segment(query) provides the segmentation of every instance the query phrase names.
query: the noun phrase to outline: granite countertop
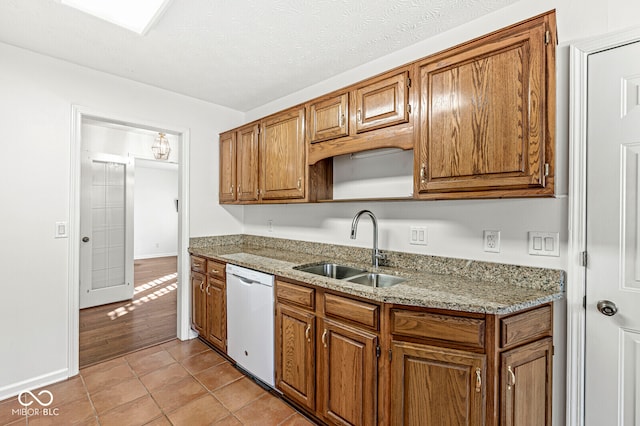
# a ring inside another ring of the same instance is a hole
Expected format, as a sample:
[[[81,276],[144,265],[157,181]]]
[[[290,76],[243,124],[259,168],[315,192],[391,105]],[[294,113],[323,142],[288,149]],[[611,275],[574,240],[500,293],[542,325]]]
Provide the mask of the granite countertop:
[[[309,253],[310,250],[289,250],[296,247],[289,244],[285,250],[282,246],[262,246],[236,242],[232,244],[207,245],[192,244],[189,250],[192,254],[226,262],[283,277],[379,302],[480,313],[507,314],[563,298],[564,272],[560,271],[486,263],[451,258],[453,274],[437,269],[438,273],[424,270],[434,269],[431,261],[428,267],[419,268],[395,267],[380,267],[377,272],[404,277],[406,281],[387,288],[376,288],[343,280],[329,278],[297,270],[298,266],[315,264],[328,261],[373,271],[371,265],[360,261],[346,261],[340,255],[340,246],[336,246],[336,254],[325,253],[330,246],[324,247],[321,253]],[[409,264],[405,262],[404,266],[414,266],[415,262]],[[300,248],[304,247],[305,242],[299,242]],[[509,275],[511,282],[507,279],[502,275]]]

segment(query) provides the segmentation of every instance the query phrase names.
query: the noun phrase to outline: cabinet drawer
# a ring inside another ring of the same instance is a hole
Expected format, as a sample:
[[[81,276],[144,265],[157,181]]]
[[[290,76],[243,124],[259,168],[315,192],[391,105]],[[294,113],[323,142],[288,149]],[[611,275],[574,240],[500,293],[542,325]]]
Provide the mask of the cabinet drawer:
[[[444,342],[454,343],[475,348],[484,348],[485,344],[485,323],[484,319],[461,317],[440,314],[393,309],[391,313],[391,321],[392,333],[395,335],[436,340]]]
[[[191,256],[191,269],[194,271],[202,273],[206,273],[206,259],[199,257],[195,256]]]
[[[379,306],[333,294],[326,293],[324,299],[324,309],[326,317],[333,317],[347,320],[372,329],[377,330],[379,325]]]
[[[213,278],[217,278],[223,280],[225,279],[225,263],[209,260],[207,262],[207,275]]]
[[[552,309],[550,305],[546,305],[537,309],[514,315],[500,320],[500,343],[502,348],[506,348],[511,347],[546,336],[552,335]]]
[[[279,301],[287,302],[306,307],[310,309],[315,309],[315,291],[314,289],[285,282],[281,281],[276,281],[276,296]]]

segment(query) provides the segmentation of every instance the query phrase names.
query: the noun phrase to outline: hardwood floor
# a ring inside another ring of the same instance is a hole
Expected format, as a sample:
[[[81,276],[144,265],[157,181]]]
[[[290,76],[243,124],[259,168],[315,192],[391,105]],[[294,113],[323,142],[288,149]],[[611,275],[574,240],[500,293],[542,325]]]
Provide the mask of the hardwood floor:
[[[81,368],[144,348],[168,341],[176,337],[176,324],[177,256],[139,260],[135,261],[134,283],[135,287],[134,299],[80,310],[80,321],[79,364]]]

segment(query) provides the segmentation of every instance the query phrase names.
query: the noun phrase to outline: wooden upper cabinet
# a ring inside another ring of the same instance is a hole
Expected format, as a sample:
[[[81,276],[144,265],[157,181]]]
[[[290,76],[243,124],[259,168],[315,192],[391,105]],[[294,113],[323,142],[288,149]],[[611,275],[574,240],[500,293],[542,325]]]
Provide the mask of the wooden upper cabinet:
[[[237,201],[257,201],[259,198],[258,190],[259,150],[259,144],[258,140],[259,132],[259,124],[255,123],[238,129],[236,135],[237,169]]]
[[[289,110],[267,118],[263,122],[263,127],[260,142],[260,184],[261,196],[262,200],[296,199],[305,197],[306,163],[306,148],[304,136],[304,107]]]
[[[408,105],[409,93],[409,70],[403,70],[391,74],[368,80],[362,85],[355,88],[355,128],[358,133],[398,124],[409,122],[409,109]]]
[[[219,202],[234,202],[236,199],[236,131],[230,131],[220,135],[219,144],[219,157],[220,161],[219,180]]]
[[[417,145],[416,175],[417,187],[420,192],[448,192],[499,189],[544,187],[553,152],[552,135],[554,83],[553,73],[555,25],[550,25],[549,14],[539,17],[430,57],[419,64],[420,94],[420,139]]]
[[[348,109],[349,103],[349,92],[344,93],[315,101],[309,105],[309,117],[308,122],[309,142],[314,143],[349,135],[349,113]]]

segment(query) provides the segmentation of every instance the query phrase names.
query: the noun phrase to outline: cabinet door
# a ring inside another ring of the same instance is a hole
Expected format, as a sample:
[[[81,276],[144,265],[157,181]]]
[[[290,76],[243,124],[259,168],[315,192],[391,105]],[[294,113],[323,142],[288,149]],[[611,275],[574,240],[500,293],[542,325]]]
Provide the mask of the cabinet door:
[[[219,185],[219,199],[220,203],[226,202],[227,203],[232,202],[236,200],[236,137],[235,132],[228,132],[220,135],[219,146],[220,150],[219,154],[220,158]]]
[[[205,289],[207,303],[206,304],[206,339],[213,344],[222,350],[226,352],[226,287],[224,281],[208,278],[208,283]]]
[[[377,368],[377,336],[342,324],[325,318],[322,322],[321,333],[321,341],[322,347],[319,352],[321,361],[320,375],[322,384],[319,390],[321,394],[321,415],[333,424],[346,425],[372,425],[376,423]]]
[[[398,425],[483,425],[485,408],[485,355],[402,342],[392,342],[391,380],[391,424]]]
[[[264,120],[262,135],[260,142],[260,161],[261,165],[260,176],[260,186],[262,199],[288,199],[305,198],[306,147],[304,137],[304,108],[293,109]]]
[[[259,197],[258,190],[258,169],[259,171],[258,139],[259,123],[244,127],[237,131],[236,137],[237,153],[237,199],[240,201],[258,201]]]
[[[419,161],[416,161],[418,190],[422,192],[447,192],[512,188],[532,188],[544,186],[546,123],[547,119],[545,33],[546,26],[543,22],[531,28],[529,24],[523,29],[497,37],[492,41],[482,40],[431,57],[420,65],[420,122]]]
[[[356,133],[367,131],[402,123],[409,122],[408,100],[409,96],[409,78],[408,71],[401,71],[394,74],[376,79],[367,81],[366,85],[356,88],[355,92],[356,114]]]
[[[546,426],[552,424],[551,414],[552,392],[552,338],[547,338],[501,354],[501,425],[510,426]]]
[[[348,135],[348,93],[342,93],[342,94],[311,103],[309,107],[309,120],[308,124],[309,132],[309,141],[313,143]]]
[[[206,284],[206,275],[192,271],[191,274],[191,287],[192,299],[191,312],[192,328],[197,331],[200,335],[205,336],[206,318],[206,295],[205,290]]]
[[[312,411],[315,409],[315,314],[277,303],[276,312],[276,386],[288,397]]]

